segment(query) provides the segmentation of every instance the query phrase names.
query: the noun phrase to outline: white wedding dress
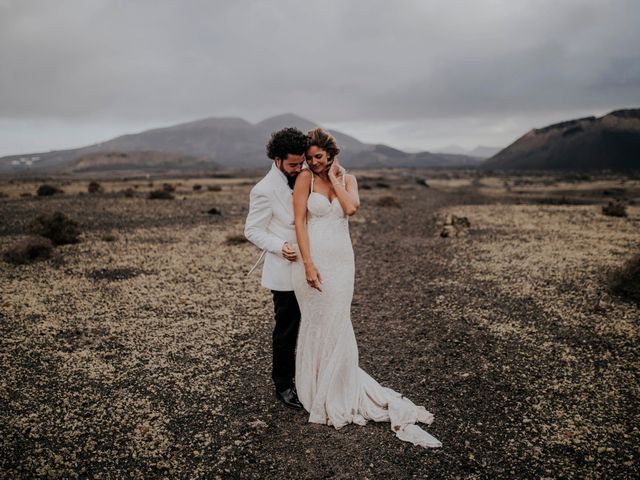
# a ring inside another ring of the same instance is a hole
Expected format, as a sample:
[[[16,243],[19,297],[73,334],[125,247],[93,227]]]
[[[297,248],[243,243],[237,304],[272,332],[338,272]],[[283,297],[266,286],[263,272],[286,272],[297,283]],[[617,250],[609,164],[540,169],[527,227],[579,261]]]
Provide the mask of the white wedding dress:
[[[336,196],[331,202],[325,195],[313,191],[313,173],[308,201],[307,219],[310,255],[322,279],[321,292],[308,285],[298,246],[294,246],[299,256],[292,269],[293,288],[301,311],[301,322],[297,342],[295,383],[299,398],[309,415],[309,422],[331,425],[338,429],[349,423],[365,425],[368,421],[389,422],[398,439],[425,447],[441,447],[441,442],[418,426],[416,422],[433,423],[433,414],[390,388],[383,387],[359,367],[358,350],[350,315],[355,273],[354,255],[349,232],[348,221]]]

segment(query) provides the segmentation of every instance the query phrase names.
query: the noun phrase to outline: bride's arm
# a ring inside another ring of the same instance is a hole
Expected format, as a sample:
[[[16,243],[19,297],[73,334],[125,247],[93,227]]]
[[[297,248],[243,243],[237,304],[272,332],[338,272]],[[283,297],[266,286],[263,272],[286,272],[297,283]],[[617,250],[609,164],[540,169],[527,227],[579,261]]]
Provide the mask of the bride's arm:
[[[345,182],[345,186],[342,185],[342,177],[338,178],[331,174],[330,175],[330,180],[345,214],[345,215],[350,216],[354,215],[358,209],[360,205],[357,182],[355,176],[350,174],[346,174]]]
[[[307,170],[302,170],[298,176],[295,183],[293,195],[293,203],[296,238],[305,269],[307,281],[311,281],[310,285],[320,290],[319,285],[321,283],[320,276],[315,267],[311,258],[307,228],[307,201],[310,189],[311,173]]]

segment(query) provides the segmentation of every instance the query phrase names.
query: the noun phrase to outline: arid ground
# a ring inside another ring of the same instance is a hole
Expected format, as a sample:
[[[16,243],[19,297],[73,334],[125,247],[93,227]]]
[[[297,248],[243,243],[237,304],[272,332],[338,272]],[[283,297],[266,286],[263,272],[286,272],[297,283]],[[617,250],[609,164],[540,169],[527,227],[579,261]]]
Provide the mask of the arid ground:
[[[273,307],[270,292],[259,287],[259,274],[246,275],[260,252],[253,245],[239,241],[248,207],[248,192],[257,178],[155,179],[152,187],[147,180],[100,180],[105,193],[87,194],[87,180],[49,181],[65,190],[62,195],[35,197],[40,181],[0,181],[0,248],[4,251],[28,233],[29,223],[39,213],[59,210],[80,223],[81,242],[56,247],[50,259],[23,265],[0,262],[0,474],[2,478],[366,478],[370,479],[445,478],[636,478],[640,477],[639,350],[640,306],[607,290],[607,277],[640,249],[640,179],[619,177],[591,178],[478,176],[472,173],[358,172],[362,207],[349,222],[356,256],[356,284],[352,315],[362,368],[384,385],[397,390],[435,414],[435,422],[426,429],[443,442],[441,449],[424,449],[399,441],[385,422],[340,429],[308,423],[304,412],[289,410],[275,400],[270,378]],[[446,215],[466,216],[470,224],[459,236],[440,237]],[[628,217],[604,216],[602,207],[612,195],[629,198]],[[145,193],[167,181],[177,188],[174,200],[151,200]],[[399,207],[377,204],[386,195],[399,200]],[[427,179],[429,188],[416,182],[416,176]],[[132,187],[133,197],[121,193]],[[206,213],[215,206],[220,215]]]

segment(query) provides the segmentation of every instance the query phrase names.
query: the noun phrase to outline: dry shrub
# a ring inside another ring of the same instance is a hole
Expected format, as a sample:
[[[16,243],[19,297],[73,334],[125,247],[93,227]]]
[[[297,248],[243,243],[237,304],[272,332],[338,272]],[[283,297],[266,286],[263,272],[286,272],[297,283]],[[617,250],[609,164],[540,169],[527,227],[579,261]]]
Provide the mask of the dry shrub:
[[[20,193],[20,197],[30,197],[33,195],[29,192],[22,192],[24,193]]]
[[[194,184],[192,188],[193,188],[194,191],[200,191],[202,189],[202,185],[198,184]]]
[[[390,185],[388,183],[380,181],[379,181],[374,185],[378,188],[382,188],[386,189],[390,188]]]
[[[0,198],[7,198],[10,196],[5,192],[0,191]]]
[[[114,242],[118,240],[118,235],[112,232],[106,232],[108,233],[104,233],[100,238],[102,240],[106,242]]]
[[[59,188],[49,184],[41,184],[37,190],[37,195],[40,196],[51,196],[51,195],[64,193],[62,189]]]
[[[79,225],[76,221],[71,219],[59,211],[51,213],[45,213],[38,216],[33,220],[30,226],[32,233],[48,238],[56,245],[61,245],[65,244],[78,243],[80,232]]]
[[[618,270],[611,273],[609,279],[609,288],[611,292],[624,298],[640,304],[640,252],[632,257]]]
[[[3,257],[6,262],[16,265],[30,263],[34,261],[46,259],[50,258],[53,248],[53,244],[50,239],[39,236],[30,236],[17,241],[4,252]]]
[[[131,198],[135,196],[135,190],[131,188],[128,188],[122,191],[123,195],[127,198]]]
[[[388,207],[401,208],[401,205],[399,201],[396,197],[392,196],[383,196],[377,201],[377,205],[381,207]]]
[[[248,242],[247,238],[243,235],[239,234],[231,234],[226,237],[225,243],[229,245],[238,245],[243,244]]]
[[[151,199],[174,199],[174,195],[170,192],[165,190],[154,190],[150,192],[149,193],[148,198]]]
[[[210,215],[221,215],[221,214],[220,210],[215,207],[214,207],[207,211],[207,213]]]
[[[168,183],[163,183],[162,188],[163,191],[168,192],[175,192],[175,187],[172,185]]]
[[[602,207],[602,213],[605,215],[617,217],[627,217],[626,206],[625,204],[619,201],[609,201],[608,205]]]
[[[95,181],[91,181],[88,186],[88,193],[93,194],[97,193],[101,193],[104,191],[102,186],[97,182]]]
[[[207,188],[208,191],[221,191],[222,189],[223,188],[219,185],[208,185]]]
[[[134,267],[120,267],[116,268],[102,268],[93,270],[87,273],[88,277],[94,280],[105,280],[109,281],[130,279],[146,272]]]

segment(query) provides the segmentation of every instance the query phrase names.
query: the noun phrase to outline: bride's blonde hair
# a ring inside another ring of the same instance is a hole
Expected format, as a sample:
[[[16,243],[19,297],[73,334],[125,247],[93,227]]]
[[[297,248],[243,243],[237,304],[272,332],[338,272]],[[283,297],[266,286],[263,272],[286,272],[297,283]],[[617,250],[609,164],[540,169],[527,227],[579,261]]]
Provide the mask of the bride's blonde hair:
[[[307,149],[312,146],[316,146],[327,152],[327,156],[331,161],[341,152],[334,137],[323,129],[319,127],[309,131],[307,135],[308,139]],[[345,175],[346,171],[344,167],[340,167],[339,176]]]

